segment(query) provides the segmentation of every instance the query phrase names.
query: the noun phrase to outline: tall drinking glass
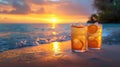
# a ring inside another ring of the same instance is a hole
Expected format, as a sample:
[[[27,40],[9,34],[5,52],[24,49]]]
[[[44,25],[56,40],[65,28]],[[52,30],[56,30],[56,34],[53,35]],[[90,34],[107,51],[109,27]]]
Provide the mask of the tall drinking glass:
[[[77,23],[78,24],[73,24],[71,27],[71,42],[72,46],[70,47],[72,47],[72,51],[75,52],[85,52],[86,51],[88,46],[87,45],[87,26],[85,24],[81,24]]]
[[[94,49],[101,49],[102,41],[102,25],[97,23],[93,24],[89,24],[88,27],[88,47]]]

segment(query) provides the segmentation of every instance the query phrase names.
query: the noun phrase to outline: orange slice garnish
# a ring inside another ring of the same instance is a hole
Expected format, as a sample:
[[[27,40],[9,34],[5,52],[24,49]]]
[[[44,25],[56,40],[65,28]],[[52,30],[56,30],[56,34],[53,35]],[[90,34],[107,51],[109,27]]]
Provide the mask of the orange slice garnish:
[[[97,32],[98,28],[96,25],[89,25],[88,28],[88,33],[91,33],[92,34]]]
[[[88,47],[94,48],[98,48],[98,41],[94,39],[95,40],[88,40]]]
[[[73,40],[73,44],[72,48],[75,49],[79,50],[82,49],[84,44],[82,40],[76,39]]]

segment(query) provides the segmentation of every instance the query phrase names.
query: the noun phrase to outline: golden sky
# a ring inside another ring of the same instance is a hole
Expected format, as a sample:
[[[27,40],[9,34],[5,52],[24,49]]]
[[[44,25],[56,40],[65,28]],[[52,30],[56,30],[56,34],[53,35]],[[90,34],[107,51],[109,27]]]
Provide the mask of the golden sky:
[[[90,15],[91,14],[93,13],[92,2],[92,0],[0,0],[0,23],[61,23],[78,22],[86,22],[88,19]]]

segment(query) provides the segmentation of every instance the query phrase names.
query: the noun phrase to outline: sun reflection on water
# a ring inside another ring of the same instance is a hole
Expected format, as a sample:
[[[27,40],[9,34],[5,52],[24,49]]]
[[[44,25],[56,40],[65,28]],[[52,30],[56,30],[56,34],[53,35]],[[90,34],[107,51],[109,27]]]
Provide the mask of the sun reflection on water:
[[[54,54],[58,54],[61,53],[60,44],[59,42],[54,42],[52,43],[53,47]]]
[[[52,29],[55,29],[56,28],[56,24],[54,22],[52,25]]]
[[[51,33],[54,35],[58,34],[54,31]]]

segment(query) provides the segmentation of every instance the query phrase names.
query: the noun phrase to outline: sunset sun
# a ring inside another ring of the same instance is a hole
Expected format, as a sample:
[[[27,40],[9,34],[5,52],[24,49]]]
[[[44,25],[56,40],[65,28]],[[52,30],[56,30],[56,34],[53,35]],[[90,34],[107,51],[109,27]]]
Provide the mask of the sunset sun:
[[[51,20],[54,24],[55,23],[58,21],[57,18],[51,18]]]

